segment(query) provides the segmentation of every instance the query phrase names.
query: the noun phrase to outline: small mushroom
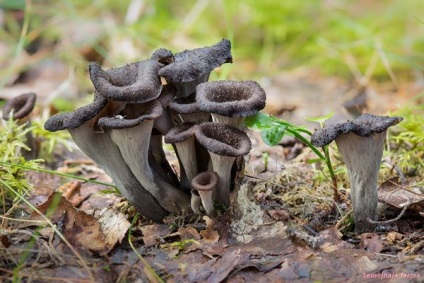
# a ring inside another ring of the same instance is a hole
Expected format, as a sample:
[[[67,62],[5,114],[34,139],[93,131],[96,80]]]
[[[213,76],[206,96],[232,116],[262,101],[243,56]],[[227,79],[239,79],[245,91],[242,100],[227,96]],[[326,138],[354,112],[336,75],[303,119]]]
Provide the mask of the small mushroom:
[[[152,166],[149,162],[149,154],[151,135],[155,118],[159,118],[162,113],[162,107],[158,100],[154,100],[141,104],[127,104],[126,108],[119,114],[125,118],[121,119],[113,117],[103,117],[99,119],[98,124],[100,127],[109,133],[112,140],[118,147],[124,160],[142,186],[151,193],[164,208],[171,213],[177,214],[190,205],[189,200],[189,195],[175,187],[160,176],[157,172],[152,170]]]
[[[30,115],[35,105],[36,99],[36,93],[26,93],[15,97],[9,100],[5,105],[3,109],[3,119],[8,120],[12,118],[17,121],[18,124],[21,125],[25,124],[25,128],[27,129],[31,127],[31,122]],[[21,152],[22,156],[27,160],[35,159],[37,155],[37,150],[35,140],[31,131],[26,132],[26,142],[25,142],[29,149],[22,149]]]
[[[140,213],[156,222],[162,222],[163,218],[170,214],[158,202],[138,181],[122,156],[118,146],[114,143],[109,134],[99,131],[96,124],[100,116],[105,114],[105,112],[109,113],[110,108],[116,108],[102,96],[96,93],[94,101],[90,104],[75,110],[73,112],[57,114],[49,118],[44,125],[45,129],[52,132],[67,129],[75,142],[80,149],[97,164],[104,169],[107,174],[111,177],[121,192],[135,207]]]
[[[265,92],[257,82],[251,81],[215,81],[213,82],[206,82],[199,85],[196,90],[196,99],[199,109],[204,112],[212,113],[212,118],[214,122],[225,124],[241,129],[244,127],[243,121],[245,117],[253,115],[265,107],[266,96]]]
[[[203,172],[199,174],[193,179],[191,183],[193,190],[197,191],[200,196],[202,204],[204,208],[207,215],[210,216],[215,216],[214,206],[213,201],[213,192],[216,188],[219,183],[219,178],[217,172],[208,171],[207,172]]]
[[[377,220],[377,205],[378,201],[377,190],[377,184],[378,174],[382,157],[386,132],[389,127],[400,122],[404,118],[398,117],[377,116],[370,114],[363,114],[352,121],[344,122],[333,124],[315,132],[311,138],[311,143],[315,146],[321,147],[330,143],[335,140],[341,155],[347,167],[350,181],[350,186],[356,232],[360,233],[374,231],[375,225],[368,222],[366,219]]]
[[[196,138],[201,145],[207,149],[210,155],[214,171],[219,175],[219,184],[215,194],[218,202],[228,207],[230,203],[231,169],[236,158],[248,154],[251,148],[251,142],[246,133],[236,128],[226,125],[210,122],[206,122],[197,126],[195,133]]]
[[[183,51],[183,52],[174,54],[174,62],[160,69],[158,74],[162,77],[165,78],[168,83],[174,84],[177,88],[179,97],[186,97],[195,92],[197,85],[208,80],[211,71],[225,63],[232,63],[231,44],[229,40],[224,39],[212,46]],[[162,54],[167,54],[168,58],[170,57],[170,53],[166,53],[165,51],[156,51],[152,57],[160,61],[162,61],[159,58],[167,57]]]
[[[165,136],[165,143],[170,143],[175,145],[178,158],[179,159],[185,173],[185,176],[183,175],[186,179],[181,178],[181,184],[183,188],[188,189],[190,186],[191,180],[198,174],[198,170],[195,147],[195,139],[194,135],[195,129],[195,125],[192,123],[185,123],[171,129]]]
[[[155,60],[146,60],[135,63],[129,64],[123,67],[107,70],[103,70],[98,63],[91,63],[89,66],[90,77],[97,91],[103,95],[104,97],[115,101],[119,101],[136,103],[140,103],[156,99],[160,95],[162,87],[158,73],[159,69],[164,66]]]

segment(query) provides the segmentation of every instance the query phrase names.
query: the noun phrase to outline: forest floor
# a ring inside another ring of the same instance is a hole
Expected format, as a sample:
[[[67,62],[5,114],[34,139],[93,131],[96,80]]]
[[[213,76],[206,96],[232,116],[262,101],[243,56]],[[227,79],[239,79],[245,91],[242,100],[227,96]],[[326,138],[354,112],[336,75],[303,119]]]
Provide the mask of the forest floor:
[[[330,181],[317,181],[318,171],[306,162],[314,154],[299,141],[284,138],[282,144],[271,148],[265,145],[257,132],[249,131],[254,147],[246,162],[245,177],[233,193],[233,204],[227,212],[213,219],[193,215],[171,216],[162,224],[156,224],[143,219],[134,219],[135,213],[121,197],[115,194],[100,192],[111,189],[102,185],[77,181],[64,182],[63,178],[46,173],[28,172],[28,177],[35,189],[28,200],[41,212],[48,215],[48,220],[23,205],[13,208],[13,214],[2,216],[0,276],[2,282],[21,277],[26,282],[193,282],[378,282],[388,278],[393,282],[421,282],[424,275],[424,199],[422,191],[399,220],[379,226],[374,233],[354,234],[350,228],[350,204],[347,180],[340,180],[339,189],[342,196],[340,203],[333,203]],[[339,79],[321,77],[311,70],[300,69],[263,79],[262,83],[268,95],[266,112],[286,119],[296,124],[304,124],[313,131],[315,125],[306,123],[305,118],[320,116],[333,111],[336,118],[346,114],[340,105],[358,94],[358,88]],[[418,83],[398,86],[385,85],[371,86],[367,89],[367,103],[369,112],[383,114],[405,104],[423,88]],[[70,153],[64,148],[55,152],[57,171],[103,182],[111,182],[109,177],[77,149]],[[380,177],[379,199],[386,193],[422,186],[415,185],[423,181],[423,176],[398,182],[394,170]],[[402,209],[380,202],[379,206],[380,220],[396,218]],[[56,207],[55,211],[48,210],[51,205]]]

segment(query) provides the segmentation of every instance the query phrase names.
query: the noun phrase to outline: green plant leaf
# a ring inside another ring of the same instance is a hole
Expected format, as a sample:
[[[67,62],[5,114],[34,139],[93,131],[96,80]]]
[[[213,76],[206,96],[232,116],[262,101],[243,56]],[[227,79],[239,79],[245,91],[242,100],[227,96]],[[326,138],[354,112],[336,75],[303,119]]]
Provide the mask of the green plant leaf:
[[[323,161],[323,159],[319,158],[315,158],[317,159],[311,159],[307,161],[308,164],[312,164]]]
[[[259,112],[258,113],[252,116],[246,117],[244,122],[246,126],[259,130],[268,129],[276,126],[273,120],[269,115]]]
[[[262,130],[261,135],[262,138],[265,143],[270,146],[274,146],[278,144],[280,142],[284,135],[286,131],[287,127],[285,126],[277,126],[277,127],[265,129]]]
[[[322,128],[323,126],[325,121],[329,119],[334,116],[334,112],[329,112],[331,113],[326,114],[328,115],[316,117],[315,118],[311,118],[305,119],[308,121],[315,122],[319,123]]]

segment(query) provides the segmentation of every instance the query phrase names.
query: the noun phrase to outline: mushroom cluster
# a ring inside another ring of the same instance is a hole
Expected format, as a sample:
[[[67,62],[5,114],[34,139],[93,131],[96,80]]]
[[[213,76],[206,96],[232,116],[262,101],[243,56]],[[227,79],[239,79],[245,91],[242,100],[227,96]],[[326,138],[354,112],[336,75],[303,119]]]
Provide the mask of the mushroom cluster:
[[[311,138],[311,143],[315,146],[321,147],[335,141],[347,168],[350,181],[350,188],[354,219],[356,232],[374,232],[375,225],[367,220],[377,220],[377,205],[378,201],[377,190],[377,184],[378,174],[382,158],[387,129],[392,126],[402,121],[403,117],[398,117],[378,116],[370,114],[363,114],[352,121],[342,122],[336,124],[332,124],[314,133]]]
[[[95,90],[93,102],[72,112],[55,114],[45,122],[45,129],[51,131],[68,130],[78,147],[99,165],[113,180],[122,193],[143,216],[160,223],[169,213],[177,214],[191,207],[194,212],[214,215],[214,205],[230,206],[230,193],[237,171],[243,169],[243,156],[250,152],[251,142],[244,130],[243,118],[254,114],[265,107],[265,91],[254,81],[222,81],[208,82],[210,72],[225,63],[232,63],[231,45],[228,40],[223,39],[215,45],[176,53],[163,49],[157,49],[149,59],[113,69],[105,70],[95,63],[90,64],[89,71]],[[178,175],[166,158],[163,148],[163,140],[172,145],[176,153],[180,166]]]

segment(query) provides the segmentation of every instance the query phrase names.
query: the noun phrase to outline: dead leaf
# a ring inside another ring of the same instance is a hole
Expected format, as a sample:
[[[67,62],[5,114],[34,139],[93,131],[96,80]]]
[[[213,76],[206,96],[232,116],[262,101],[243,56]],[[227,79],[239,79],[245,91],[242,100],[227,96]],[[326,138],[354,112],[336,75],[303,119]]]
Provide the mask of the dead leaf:
[[[391,232],[389,232],[386,237],[386,242],[385,240],[386,245],[392,245],[399,241],[403,239],[404,235],[401,234],[397,232],[393,231]]]
[[[419,187],[414,185],[411,181],[407,181],[402,184],[397,177],[388,180],[382,184],[378,190],[378,197],[379,201],[398,208],[402,208],[409,203],[408,209],[420,212],[424,211],[424,195],[421,191]]]
[[[282,209],[277,209],[273,210],[269,210],[267,211],[270,216],[275,220],[280,221],[288,221],[290,219],[290,215],[289,214],[286,210]]]
[[[130,226],[124,215],[110,208],[106,208],[103,210],[95,213],[95,217],[77,209],[65,198],[58,191],[49,196],[48,200],[36,208],[42,213],[49,217],[51,221],[59,226],[66,239],[72,244],[77,247],[82,247],[88,250],[104,255],[110,252],[116,243],[122,240],[127,231]],[[38,213],[33,212],[30,217],[31,220],[41,220],[42,218]]]
[[[383,243],[378,234],[372,233],[363,233],[361,236],[361,240],[360,247],[367,250],[368,252],[373,253],[380,253],[384,246]]]
[[[141,227],[141,230],[143,234],[142,238],[144,243],[146,247],[149,247],[154,246],[160,243],[160,239],[166,236],[170,233],[168,225],[164,224],[154,224],[150,225],[146,225]]]
[[[210,260],[203,265],[202,265],[200,269],[191,269],[188,278],[190,282],[199,282],[218,283],[223,281],[229,274],[234,268],[239,263],[240,257],[239,251],[231,253],[224,254],[221,259],[214,259]]]
[[[208,243],[217,243],[220,237],[217,231],[216,231],[212,229],[208,229],[208,228],[199,232],[202,237],[203,242]]]

